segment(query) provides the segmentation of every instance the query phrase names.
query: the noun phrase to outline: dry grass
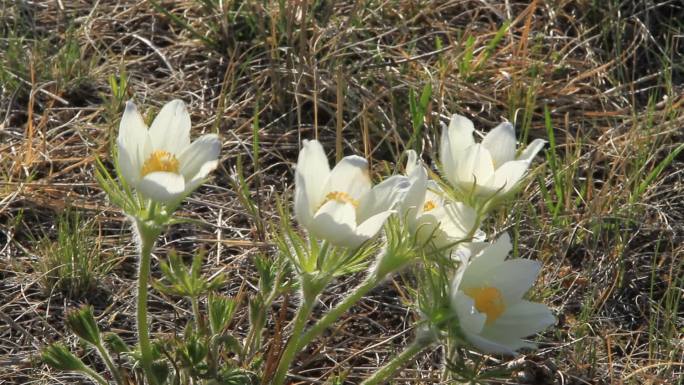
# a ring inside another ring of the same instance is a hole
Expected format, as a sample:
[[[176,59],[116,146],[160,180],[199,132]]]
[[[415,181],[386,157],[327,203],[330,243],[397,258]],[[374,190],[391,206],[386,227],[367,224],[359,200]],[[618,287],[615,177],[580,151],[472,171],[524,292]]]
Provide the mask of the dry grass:
[[[204,224],[173,226],[155,251],[160,259],[172,248],[186,253],[203,246],[208,250],[207,270],[226,272],[230,279],[225,291],[232,296],[255,280],[250,257],[272,249],[267,223],[278,221],[273,199],[292,189],[291,170],[301,139],[318,137],[326,147],[366,155],[380,176],[399,157],[413,133],[407,95],[431,82],[433,90],[426,127],[420,135],[426,160],[434,159],[440,119],[455,111],[472,117],[479,128],[491,128],[504,117],[515,122],[522,141],[555,136],[546,158],[512,209],[499,213],[488,227],[515,233],[520,255],[546,263],[536,296],[552,305],[561,322],[540,338],[541,349],[507,364],[490,357],[486,365],[511,369],[500,382],[532,384],[677,384],[684,371],[683,329],[684,191],[682,154],[667,158],[683,140],[684,6],[676,1],[453,1],[317,2],[311,7],[299,2],[224,2],[224,9],[210,10],[202,0],[158,1],[164,12],[143,1],[2,1],[0,8],[0,383],[66,383],[76,381],[72,375],[52,372],[36,360],[36,352],[47,343],[63,338],[74,341],[63,325],[65,310],[85,301],[94,305],[102,326],[132,340],[134,306],[131,293],[135,272],[129,228],[118,210],[108,205],[93,176],[95,157],[108,158],[124,100],[131,98],[152,112],[169,99],[180,98],[190,105],[194,135],[218,130],[223,140],[221,164],[210,183],[198,190],[184,206],[181,214]],[[316,383],[333,374],[347,373],[347,383],[355,383],[411,338],[411,313],[402,299],[408,295],[396,281],[371,293],[332,333],[301,356],[295,372],[302,383]],[[68,207],[96,220],[94,236],[104,258],[119,261],[94,294],[75,299],[40,288],[38,239],[56,236],[56,217]],[[175,333],[189,315],[180,300],[151,294],[153,333]],[[435,349],[401,374],[399,383],[437,383],[440,351]],[[261,220],[248,212],[233,187],[239,157]],[[340,281],[323,300],[321,311],[356,281],[355,276]],[[512,22],[497,45],[488,46],[505,20]],[[241,313],[236,331],[243,334],[247,317]],[[109,81],[128,83],[124,91],[113,90]],[[278,301],[271,322],[276,322],[280,307],[291,301]]]

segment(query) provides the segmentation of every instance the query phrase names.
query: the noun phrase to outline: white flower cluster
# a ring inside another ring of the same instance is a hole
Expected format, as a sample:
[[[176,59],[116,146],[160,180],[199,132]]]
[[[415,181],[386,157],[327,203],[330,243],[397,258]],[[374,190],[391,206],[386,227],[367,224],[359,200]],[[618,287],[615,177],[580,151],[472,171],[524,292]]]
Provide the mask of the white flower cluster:
[[[534,346],[520,339],[545,329],[556,321],[546,305],[524,301],[523,296],[533,284],[540,270],[539,263],[524,259],[505,260],[512,248],[507,233],[491,244],[484,243],[485,235],[478,227],[484,213],[466,203],[452,199],[436,181],[429,178],[427,169],[414,151],[407,151],[406,176],[395,175],[372,187],[366,160],[357,156],[344,157],[331,171],[321,143],[314,141],[305,141],[295,169],[295,217],[310,234],[339,246],[354,248],[376,235],[390,215],[397,213],[417,238],[429,241],[435,246],[462,257],[460,271],[453,279],[451,304],[466,340],[484,352],[512,354],[519,348]],[[517,157],[514,127],[508,123],[503,123],[488,133],[481,143],[474,143],[472,122],[463,116],[453,115],[450,124],[443,130],[440,149],[443,176],[458,193],[476,206],[502,198],[516,189],[527,171],[532,160],[545,144],[538,138]]]
[[[518,349],[533,346],[521,339],[538,332],[555,323],[555,319],[547,306],[522,299],[535,281],[540,269],[540,263],[522,259],[506,259],[512,247],[507,233],[490,243],[484,243],[485,235],[479,227],[490,203],[500,200],[518,187],[532,160],[544,145],[544,140],[536,139],[518,156],[513,125],[504,122],[489,132],[480,143],[475,143],[473,123],[465,117],[453,114],[449,126],[443,128],[439,155],[444,183],[431,177],[429,171],[414,151],[407,151],[406,175],[394,175],[373,187],[365,158],[348,155],[331,169],[322,145],[317,141],[304,141],[295,169],[294,213],[297,220],[313,238],[323,240],[334,246],[354,250],[376,236],[390,216],[396,214],[413,235],[447,254],[460,256],[460,268],[453,278],[451,290],[451,308],[467,341],[484,352],[512,354]],[[134,104],[128,102],[120,125],[118,140],[118,165],[122,178],[145,199],[164,205],[177,203],[201,184],[205,177],[217,166],[221,144],[217,135],[205,135],[190,144],[190,117],[182,101],[175,100],[165,105],[148,130]]]

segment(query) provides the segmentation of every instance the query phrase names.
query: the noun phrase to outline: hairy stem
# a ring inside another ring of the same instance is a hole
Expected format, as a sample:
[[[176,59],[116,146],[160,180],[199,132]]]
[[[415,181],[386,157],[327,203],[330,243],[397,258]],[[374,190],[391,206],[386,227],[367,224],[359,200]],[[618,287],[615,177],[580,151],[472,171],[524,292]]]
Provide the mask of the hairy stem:
[[[83,373],[94,380],[100,385],[109,385],[109,383],[98,373],[94,370],[86,366],[82,370]]]
[[[375,275],[370,275],[346,297],[332,309],[322,318],[318,321],[299,338],[296,345],[297,350],[301,350],[313,340],[321,334],[344,314],[348,310],[354,305],[365,295],[380,283],[384,277],[379,277]]]
[[[139,221],[136,223],[139,232],[140,250],[140,259],[138,276],[137,299],[137,321],[138,337],[141,353],[142,366],[149,384],[152,385],[158,385],[152,371],[152,364],[153,354],[149,334],[147,315],[148,284],[150,272],[151,254],[154,244],[159,233],[158,229],[149,226]]]
[[[295,325],[293,333],[279,362],[277,370],[274,378],[273,385],[283,385],[289,367],[294,359],[295,355],[339,318],[345,312],[356,303],[369,291],[378,284],[375,279],[367,279],[353,292],[302,335],[302,332],[304,327],[313,307],[314,301],[309,304],[307,302],[303,303],[299,310],[295,319]]]
[[[273,383],[275,385],[280,385],[284,384],[288,369],[295,357],[296,353],[300,350],[298,342],[300,340],[303,330],[315,304],[315,297],[311,300],[304,299],[295,316],[294,325],[292,334],[280,359],[274,378]]]
[[[108,350],[104,346],[101,342],[95,346],[104,362],[107,367],[112,374],[115,380],[118,385],[125,385],[123,378],[119,369],[114,363],[112,358]]]
[[[199,306],[199,298],[197,297],[190,297],[193,314],[195,319],[195,325],[198,331],[203,330],[204,330],[204,325]]]
[[[429,340],[423,339],[418,339],[407,346],[404,350],[362,383],[362,385],[376,385],[384,383],[389,379],[411,359],[426,348],[430,344]]]

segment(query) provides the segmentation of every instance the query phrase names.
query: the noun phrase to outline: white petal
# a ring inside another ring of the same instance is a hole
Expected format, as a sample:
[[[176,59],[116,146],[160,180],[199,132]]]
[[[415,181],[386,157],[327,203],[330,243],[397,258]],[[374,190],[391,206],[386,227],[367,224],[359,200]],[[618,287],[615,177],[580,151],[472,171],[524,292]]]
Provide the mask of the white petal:
[[[118,140],[125,144],[123,145],[134,147],[141,146],[146,140],[148,130],[142,118],[135,105],[132,101],[127,101],[124,112],[119,127]]]
[[[185,190],[185,182],[183,177],[178,174],[170,172],[153,172],[144,176],[140,181],[136,187],[146,197],[156,201],[164,203],[173,201],[182,196]]]
[[[358,223],[366,221],[369,218],[381,212],[393,209],[397,203],[402,201],[411,186],[408,178],[404,176],[395,175],[386,179],[382,182],[375,186],[366,194],[361,198],[359,206],[357,210],[357,219]]]
[[[324,193],[335,192],[344,192],[348,194],[355,200],[360,200],[371,188],[371,183],[368,171],[368,163],[364,158],[357,156],[347,156],[340,161],[331,171],[323,189]]]
[[[215,169],[216,165],[211,165],[213,163],[209,162],[205,164],[205,169],[201,170],[197,175],[197,176],[189,181],[185,180],[185,185],[184,194],[188,194],[192,192],[196,189],[206,181],[206,175],[214,169]],[[205,176],[200,177],[202,174]]]
[[[556,319],[548,307],[541,303],[537,303],[523,300],[506,308],[505,312],[490,325],[486,328],[496,329],[504,331],[510,335],[522,338],[538,333],[555,323]]]
[[[295,172],[295,184],[294,207],[294,213],[298,223],[307,228],[309,228],[314,214],[310,203],[308,194],[306,192],[308,186],[302,173]]]
[[[542,139],[536,139],[531,143],[529,144],[523,152],[516,160],[521,160],[531,162],[536,155],[545,145],[546,141]]]
[[[483,335],[479,335],[471,333],[465,333],[466,339],[482,352],[492,354],[496,354],[515,355],[515,350],[525,347],[529,347],[530,345],[516,338],[509,338],[504,341],[491,339],[487,338]]]
[[[418,237],[422,241],[426,241],[428,237],[432,236],[431,240],[437,248],[452,246],[456,242],[463,239],[465,234],[458,223],[453,223],[446,211],[446,207],[437,207],[424,213],[417,218],[415,225]]]
[[[425,196],[426,201],[429,200],[436,204],[438,206],[442,206],[444,203],[444,192],[440,186],[433,180],[428,180],[426,183],[427,186],[426,197]]]
[[[410,167],[408,166],[412,164],[411,159],[411,152],[415,157],[415,152],[411,151],[409,153],[409,161],[406,168],[408,179],[409,177],[410,186],[404,197],[403,201],[401,205],[402,219],[413,219],[422,210],[422,206],[424,205],[427,192],[427,173],[421,162],[421,164],[417,163]]]
[[[191,180],[197,178],[203,178],[218,165],[218,158],[221,148],[221,143],[217,135],[213,134],[209,134],[201,137],[196,140],[181,153],[178,159],[180,163],[180,173],[184,176],[186,180]]]
[[[491,155],[495,169],[507,162],[515,159],[516,143],[515,129],[510,123],[506,122],[500,124],[488,133],[484,138],[481,145],[486,148]]]
[[[465,117],[457,114],[453,114],[448,127],[443,127],[440,145],[440,159],[446,178],[453,184],[458,184],[457,172],[461,166],[458,163],[459,155],[468,147],[474,143],[473,135],[474,127],[472,121]]]
[[[324,199],[323,193],[326,181],[330,173],[329,163],[322,146],[317,140],[308,141],[304,139],[302,148],[298,156],[298,160],[295,169],[295,175],[300,175],[300,178],[295,177],[295,181],[300,180],[304,183],[296,183],[295,188],[295,196],[300,195],[300,200],[305,196],[309,206],[309,210],[313,216],[313,211],[317,209]],[[297,194],[297,189],[302,190]]]
[[[457,162],[458,168],[456,172],[458,183],[460,187],[467,191],[471,190],[475,182],[478,185],[484,185],[494,174],[494,168],[492,160],[488,150],[484,148],[481,144],[477,143],[468,147],[461,152]]]
[[[482,286],[484,280],[489,280],[489,271],[503,264],[507,255],[512,249],[512,245],[508,234],[504,233],[494,242],[484,249],[478,254],[472,258],[463,275],[461,282],[461,289],[466,288],[478,287]]]
[[[149,133],[152,144],[154,150],[163,150],[177,155],[190,145],[190,130],[191,126],[190,117],[183,101],[175,99],[164,105],[150,127]]]
[[[472,121],[466,117],[458,114],[453,114],[448,127],[452,147],[451,148],[455,153],[462,151],[466,148],[474,143],[473,134],[474,130],[474,126]]]
[[[422,209],[425,202],[426,191],[426,186],[423,179],[411,183],[410,187],[407,191],[401,206],[402,219],[414,219]]]
[[[188,193],[194,191],[198,187],[205,182],[207,175],[216,168],[218,164],[218,159],[213,161],[209,161],[204,163],[200,168],[193,178],[188,181],[186,179],[186,183],[185,192]]]
[[[475,307],[473,299],[466,295],[461,290],[452,291],[452,306],[455,311],[458,318],[461,329],[466,333],[479,334],[484,327],[486,320],[486,315],[479,312]]]
[[[540,262],[524,259],[515,259],[509,260],[487,271],[488,278],[487,279],[489,285],[497,288],[501,293],[505,303],[515,303],[521,300],[523,296],[533,285],[541,268]]]
[[[412,174],[415,169],[421,166],[417,153],[413,150],[407,150],[406,152],[407,158],[407,162],[405,172],[406,170],[406,175],[408,175]]]
[[[148,130],[142,118],[135,105],[132,101],[128,101],[119,126],[119,130],[117,142],[119,153],[118,159],[120,168],[125,179],[130,183],[134,184],[140,179],[140,171],[145,160],[151,151],[148,138]]]
[[[122,140],[117,140],[118,152],[117,160],[119,169],[123,177],[129,185],[135,185],[139,181],[141,168],[139,165],[138,156],[136,155],[137,151],[134,147],[130,149],[133,153],[129,153],[129,149],[124,144]]]
[[[439,229],[441,219],[434,215],[436,212],[439,216],[438,212],[442,208],[437,208],[419,216],[410,222],[411,230],[416,232],[418,239],[422,242],[432,241],[436,247],[442,247],[444,242],[448,242],[448,239],[442,239],[446,237],[444,232]],[[432,237],[432,240],[427,238]]]
[[[529,166],[528,162],[520,160],[507,162],[497,169],[490,179],[483,183],[494,190],[501,190],[499,193],[504,194],[510,191],[516,187],[525,174]]]
[[[461,202],[453,202],[444,206],[444,217],[441,227],[454,241],[459,240],[463,240],[468,233],[476,226],[477,214],[474,209]]]
[[[367,219],[359,225],[356,231],[357,235],[364,239],[369,239],[375,236],[379,231],[389,216],[395,212],[393,211],[386,211],[377,214]]]
[[[354,207],[350,204],[337,202],[332,200],[325,203],[317,212],[312,220],[308,230],[315,236],[319,238],[325,239],[337,246],[352,247],[349,243],[349,239],[355,237],[356,225],[356,216]]]

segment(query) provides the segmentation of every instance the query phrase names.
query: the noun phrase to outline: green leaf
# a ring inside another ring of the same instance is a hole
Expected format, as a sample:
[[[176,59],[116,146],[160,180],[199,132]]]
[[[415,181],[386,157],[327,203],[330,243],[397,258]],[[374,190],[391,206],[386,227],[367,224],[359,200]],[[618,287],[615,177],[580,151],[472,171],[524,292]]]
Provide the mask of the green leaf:
[[[216,338],[214,342],[216,344],[223,344],[227,350],[232,352],[240,356],[244,355],[244,350],[242,345],[237,338],[233,336],[228,334],[224,334]]]
[[[210,295],[208,298],[208,305],[210,326],[213,334],[216,335],[221,334],[229,325],[237,308],[237,302],[232,298],[216,295]]]
[[[662,173],[663,169],[670,165],[679,154],[684,148],[684,142],[678,146],[663,159],[643,180],[639,185],[635,192],[630,199],[633,203],[638,197],[642,195],[653,181]]]

